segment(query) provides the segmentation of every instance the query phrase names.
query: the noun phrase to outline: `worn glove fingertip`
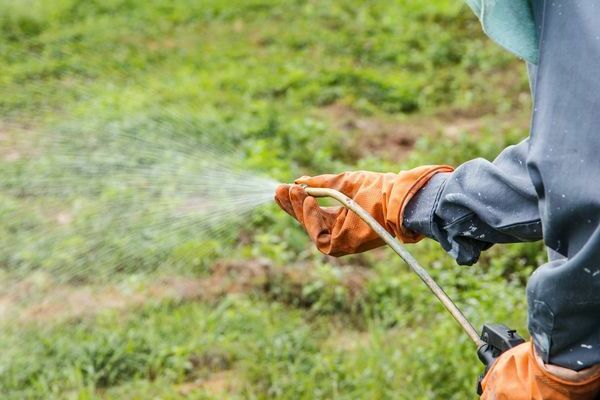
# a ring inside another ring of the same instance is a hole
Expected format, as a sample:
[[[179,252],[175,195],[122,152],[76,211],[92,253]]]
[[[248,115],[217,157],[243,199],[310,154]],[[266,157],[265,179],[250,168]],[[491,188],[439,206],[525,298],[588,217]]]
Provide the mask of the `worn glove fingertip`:
[[[310,186],[309,182],[313,179],[312,178],[311,176],[301,176],[294,181],[295,184],[302,185],[308,185]]]
[[[288,197],[290,188],[292,186],[289,184],[280,184],[276,187],[275,192],[275,199],[278,199]]]
[[[290,199],[290,190],[293,185],[286,184],[282,184],[276,187],[274,199],[277,205],[288,214],[293,217],[296,218]]]

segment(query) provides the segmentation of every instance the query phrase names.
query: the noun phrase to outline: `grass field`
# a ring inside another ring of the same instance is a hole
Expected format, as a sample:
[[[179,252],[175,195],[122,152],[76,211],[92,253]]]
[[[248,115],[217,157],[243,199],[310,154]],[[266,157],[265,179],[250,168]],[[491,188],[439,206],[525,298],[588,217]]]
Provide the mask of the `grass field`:
[[[149,142],[165,143],[163,165],[174,163],[167,144],[195,136],[200,142],[216,139],[236,149],[242,167],[287,182],[300,175],[359,169],[394,171],[427,163],[457,164],[475,157],[494,158],[502,148],[527,136],[530,96],[523,64],[485,38],[475,17],[460,0],[428,1],[194,0],[0,0],[0,348],[0,398],[10,399],[472,399],[480,367],[471,344],[419,280],[387,249],[340,259],[326,258],[313,249],[301,229],[275,206],[264,207],[217,238],[194,227],[143,233],[144,226],[127,226],[111,197],[122,188],[117,176],[88,189],[85,179],[76,176],[66,183],[95,193],[88,203],[78,193],[49,193],[32,190],[38,181],[64,173],[55,151],[82,152],[78,137],[102,142],[116,132],[139,137]],[[433,243],[422,242],[411,249],[478,327],[484,322],[503,322],[525,332],[525,281],[544,256],[540,244],[494,246],[474,267],[459,267]],[[119,157],[136,164],[145,162],[135,147],[113,149]],[[56,134],[73,139],[55,149]]]

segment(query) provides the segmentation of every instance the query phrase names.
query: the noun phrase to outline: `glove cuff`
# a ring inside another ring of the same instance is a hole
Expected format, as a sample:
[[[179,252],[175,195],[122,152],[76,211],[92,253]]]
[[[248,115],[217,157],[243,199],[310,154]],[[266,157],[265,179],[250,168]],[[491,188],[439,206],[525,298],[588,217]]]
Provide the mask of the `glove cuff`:
[[[482,400],[503,399],[512,399],[519,400],[524,399],[583,400],[597,399],[600,388],[600,375],[597,368],[593,367],[583,373],[549,365],[545,365],[535,352],[532,342],[526,342],[505,352],[496,360],[482,382],[483,391]]]
[[[535,346],[531,342],[530,351],[531,357],[535,360],[540,372],[548,378],[564,385],[587,385],[595,381],[600,379],[600,365],[596,365],[579,371],[576,371],[550,364],[545,364],[535,351]]]
[[[436,174],[442,172],[451,172],[455,170],[451,167],[446,165],[426,165],[409,170],[400,172],[397,176],[389,192],[384,193],[384,200],[386,224],[386,228],[395,233],[397,239],[404,243],[415,243],[424,238],[424,236],[403,226],[404,214],[406,207],[415,194]]]

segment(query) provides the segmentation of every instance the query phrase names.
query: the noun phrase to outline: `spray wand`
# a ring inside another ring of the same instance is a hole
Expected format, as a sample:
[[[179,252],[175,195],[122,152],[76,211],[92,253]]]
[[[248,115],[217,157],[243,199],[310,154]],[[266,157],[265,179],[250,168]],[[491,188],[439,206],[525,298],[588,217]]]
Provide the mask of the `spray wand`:
[[[419,277],[449,312],[476,346],[478,357],[486,368],[479,378],[477,386],[477,393],[482,394],[481,382],[493,363],[503,352],[524,342],[522,338],[513,330],[502,324],[484,324],[480,335],[462,312],[432,277],[406,249],[401,243],[378,223],[375,218],[366,211],[352,199],[337,190],[326,188],[313,188],[303,185],[306,193],[314,197],[328,197],[337,201],[357,215],[400,256]]]

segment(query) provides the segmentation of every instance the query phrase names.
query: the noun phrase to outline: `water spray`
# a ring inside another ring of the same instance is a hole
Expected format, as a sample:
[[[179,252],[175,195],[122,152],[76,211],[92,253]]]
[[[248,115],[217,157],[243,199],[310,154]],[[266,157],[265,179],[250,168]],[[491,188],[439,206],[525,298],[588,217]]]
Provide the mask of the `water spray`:
[[[312,188],[302,184],[307,194],[319,198],[328,197],[335,200],[361,218],[388,245],[397,253],[419,277],[442,304],[476,346],[478,357],[485,367],[484,373],[478,378],[477,393],[482,394],[481,381],[493,363],[503,352],[524,342],[522,338],[513,330],[502,324],[484,324],[480,335],[466,317],[442,288],[397,239],[393,236],[372,216],[352,199],[337,190],[326,188]]]

